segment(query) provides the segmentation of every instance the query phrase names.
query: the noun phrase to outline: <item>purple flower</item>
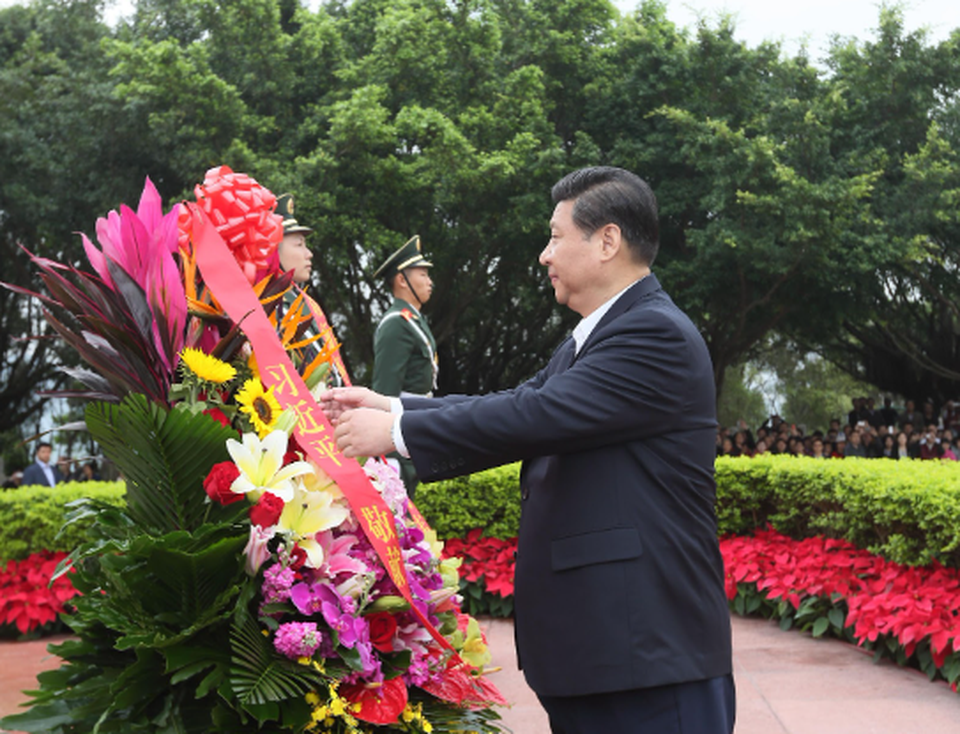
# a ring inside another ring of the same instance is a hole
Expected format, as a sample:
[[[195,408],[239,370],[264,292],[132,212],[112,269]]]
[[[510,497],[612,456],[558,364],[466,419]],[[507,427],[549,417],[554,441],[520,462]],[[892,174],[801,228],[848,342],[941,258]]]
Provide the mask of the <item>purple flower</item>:
[[[315,623],[311,622],[291,622],[280,625],[275,635],[274,644],[276,650],[287,657],[294,660],[303,657],[310,657],[321,646],[322,636]]]
[[[305,615],[312,615],[320,612],[323,600],[319,591],[327,586],[321,583],[309,584],[301,582],[292,586],[290,592],[290,598],[293,603],[300,612]]]
[[[292,587],[290,596],[291,600],[300,612],[305,615],[321,614],[329,627],[337,633],[339,643],[349,648],[353,648],[359,638],[359,634],[364,624],[363,620],[355,618],[356,604],[352,598],[342,596],[329,584],[321,582],[310,584],[300,582]]]
[[[291,597],[291,589],[295,580],[295,573],[290,567],[285,567],[280,564],[275,564],[265,570],[262,591],[264,603],[280,603],[288,601]]]

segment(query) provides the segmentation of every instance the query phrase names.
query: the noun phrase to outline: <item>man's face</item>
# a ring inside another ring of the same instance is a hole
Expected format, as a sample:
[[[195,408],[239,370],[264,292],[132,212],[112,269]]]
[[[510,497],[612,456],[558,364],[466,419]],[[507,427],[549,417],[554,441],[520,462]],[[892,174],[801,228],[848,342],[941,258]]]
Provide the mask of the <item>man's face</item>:
[[[408,281],[421,305],[427,303],[432,295],[433,283],[429,273],[429,269],[425,267],[411,267],[403,270],[403,272],[397,276],[402,282],[404,273]]]
[[[37,449],[36,458],[40,461],[44,463],[49,463],[51,457],[52,451],[51,447],[47,446],[43,446]]]
[[[309,281],[311,272],[312,253],[306,245],[306,240],[303,233],[293,233],[284,235],[279,251],[279,258],[281,266],[284,271],[293,271],[294,282],[301,285]]]
[[[591,289],[593,285],[598,245],[593,236],[587,235],[574,223],[572,216],[575,201],[568,200],[557,203],[550,223],[551,237],[539,257],[540,264],[545,266],[558,303],[567,306],[582,316],[588,315],[592,309]]]

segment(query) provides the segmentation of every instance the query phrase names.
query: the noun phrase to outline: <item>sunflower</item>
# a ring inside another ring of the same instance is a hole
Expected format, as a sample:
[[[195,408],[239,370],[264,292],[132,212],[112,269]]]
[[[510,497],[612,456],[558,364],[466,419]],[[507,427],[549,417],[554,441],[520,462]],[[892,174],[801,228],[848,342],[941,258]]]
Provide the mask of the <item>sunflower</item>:
[[[219,385],[232,380],[236,375],[236,369],[229,364],[198,349],[187,347],[181,353],[182,362],[199,380]]]
[[[272,387],[265,391],[259,380],[254,377],[246,381],[241,389],[236,395],[236,400],[241,406],[240,410],[248,415],[253,426],[262,439],[274,429],[282,411],[281,406],[275,397]]]

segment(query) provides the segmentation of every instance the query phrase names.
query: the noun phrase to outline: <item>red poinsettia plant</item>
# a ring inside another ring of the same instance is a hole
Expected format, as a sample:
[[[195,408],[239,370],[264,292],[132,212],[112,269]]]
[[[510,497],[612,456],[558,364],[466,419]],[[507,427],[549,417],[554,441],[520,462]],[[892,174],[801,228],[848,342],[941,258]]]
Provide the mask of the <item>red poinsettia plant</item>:
[[[60,613],[65,612],[65,604],[78,593],[71,584],[68,575],[64,574],[51,583],[56,567],[68,554],[61,552],[42,551],[31,555],[22,561],[11,560],[0,571],[0,625],[9,625],[21,634],[32,633],[56,622]]]
[[[502,539],[483,536],[481,529],[473,529],[462,539],[456,538],[445,540],[443,558],[462,558],[462,563],[459,569],[465,610],[474,615],[489,614],[496,616],[511,616],[513,607],[515,559],[517,539]]]

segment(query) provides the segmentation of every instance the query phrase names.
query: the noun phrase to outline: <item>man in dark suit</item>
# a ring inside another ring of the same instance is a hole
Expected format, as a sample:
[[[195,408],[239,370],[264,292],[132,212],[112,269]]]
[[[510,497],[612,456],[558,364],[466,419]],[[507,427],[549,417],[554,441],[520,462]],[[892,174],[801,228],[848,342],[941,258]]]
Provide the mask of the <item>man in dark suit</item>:
[[[337,442],[347,456],[376,455],[395,449],[409,454],[425,482],[465,474],[520,459],[522,511],[515,584],[516,635],[519,659],[527,680],[547,710],[554,733],[729,734],[733,728],[735,703],[729,617],[714,509],[715,397],[711,361],[698,330],[667,296],[650,270],[659,247],[656,201],[645,181],[622,169],[603,167],[578,170],[554,185],[550,240],[540,256],[558,300],[584,318],[539,374],[513,390],[476,397],[389,400],[364,389],[328,391],[323,408],[336,423]]]
[[[57,467],[50,463],[52,448],[51,444],[42,441],[37,447],[35,453],[35,462],[24,469],[21,486],[41,485],[46,486],[52,486],[64,480]]]

